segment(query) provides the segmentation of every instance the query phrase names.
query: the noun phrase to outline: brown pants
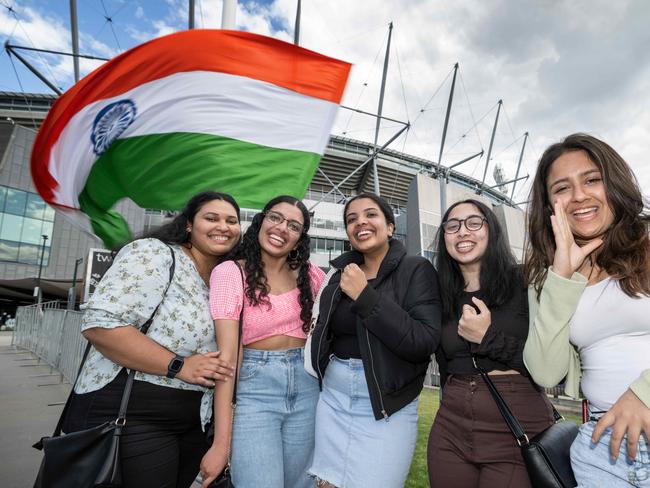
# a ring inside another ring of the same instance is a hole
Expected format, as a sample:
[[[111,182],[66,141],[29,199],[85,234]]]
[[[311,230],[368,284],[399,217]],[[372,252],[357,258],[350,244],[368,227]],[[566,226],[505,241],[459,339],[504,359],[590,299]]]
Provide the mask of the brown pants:
[[[434,488],[525,488],[531,486],[521,455],[520,449],[502,417],[483,380],[477,375],[451,375],[444,389],[442,401],[430,433],[428,444],[428,467],[430,486]],[[530,438],[553,424],[552,408],[545,394],[534,386],[529,379],[517,374],[507,375],[492,375],[493,382]]]

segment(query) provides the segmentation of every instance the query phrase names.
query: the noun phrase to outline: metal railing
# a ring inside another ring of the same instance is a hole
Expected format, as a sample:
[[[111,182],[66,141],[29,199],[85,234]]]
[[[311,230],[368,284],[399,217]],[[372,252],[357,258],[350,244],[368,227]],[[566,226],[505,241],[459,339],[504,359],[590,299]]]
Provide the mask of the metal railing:
[[[16,322],[11,345],[29,350],[41,360],[59,372],[67,381],[72,383],[76,376],[87,342],[80,332],[82,313],[58,308],[60,302],[51,302],[42,304],[18,307],[16,314]]]
[[[46,363],[60,372],[62,376],[70,383],[74,382],[87,342],[80,332],[82,312],[65,310],[59,307],[62,302],[50,302],[42,304],[18,307],[16,315],[16,324],[12,340],[12,345],[29,350]],[[440,387],[440,382],[439,366],[433,358],[425,376],[424,385],[429,386]],[[545,388],[547,394],[556,398],[562,394],[563,386],[559,385],[552,388]]]

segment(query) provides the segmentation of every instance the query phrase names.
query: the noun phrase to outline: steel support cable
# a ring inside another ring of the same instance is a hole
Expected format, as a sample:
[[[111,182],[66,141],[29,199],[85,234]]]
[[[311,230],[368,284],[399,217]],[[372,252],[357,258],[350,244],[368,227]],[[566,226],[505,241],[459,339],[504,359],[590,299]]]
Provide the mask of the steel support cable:
[[[400,169],[401,165],[397,164],[397,170],[396,170],[390,197],[388,198],[392,200],[393,199],[396,188],[397,180],[400,173]],[[401,152],[405,154],[405,148],[409,133],[409,129],[406,130]]]
[[[421,108],[419,113],[413,121],[412,125],[413,124],[417,121],[427,108],[427,107],[432,101],[449,78],[453,72],[453,68],[443,80],[437,88],[433,94],[424,106]]]
[[[26,94],[16,68],[13,58],[9,52],[8,55],[21,91],[25,100],[27,107],[33,122],[35,128],[38,126],[34,117],[32,109],[31,104],[27,98]]]
[[[406,95],[401,68],[401,65],[399,53],[397,38],[395,40],[395,48],[398,68],[398,72],[400,80],[400,83],[402,91],[402,97],[404,102],[406,113],[407,122],[410,122],[410,119]]]
[[[114,28],[113,23],[113,19],[111,15],[110,17],[104,3],[104,0],[100,0],[101,5],[104,11],[104,17],[108,23],[119,50],[121,51],[122,50],[118,39],[117,38]]]
[[[468,135],[471,130],[477,127],[478,123],[479,123],[488,115],[489,115],[494,108],[497,104],[495,104],[477,121],[474,122],[474,125],[469,128],[464,134],[462,134],[460,138],[445,151],[445,154],[449,154],[450,149],[451,150],[457,145]],[[482,151],[484,147],[480,144],[481,148]],[[481,143],[480,139],[479,138],[479,143]]]
[[[361,91],[354,105],[351,106],[355,109],[358,109],[360,101],[368,85],[367,79],[370,73],[369,73],[375,65],[382,50],[383,46],[388,35],[386,32],[384,39],[380,45],[369,71],[366,76],[366,81],[364,81]],[[345,135],[348,133],[348,129],[353,118],[356,112],[352,111],[343,131],[342,134]]]
[[[18,23],[18,25],[21,29],[32,46],[32,47],[36,48],[35,44],[32,40],[27,31],[23,26],[21,21],[16,12],[13,8],[8,8],[9,12],[14,16]],[[50,75],[58,87],[61,87],[61,82],[60,84],[50,67],[46,59],[36,50],[38,57],[48,71]]]
[[[482,151],[483,149],[483,145],[477,127],[478,122],[476,121],[468,95],[462,74],[460,71],[459,75],[464,94],[467,102],[470,114],[474,123],[475,132]]]

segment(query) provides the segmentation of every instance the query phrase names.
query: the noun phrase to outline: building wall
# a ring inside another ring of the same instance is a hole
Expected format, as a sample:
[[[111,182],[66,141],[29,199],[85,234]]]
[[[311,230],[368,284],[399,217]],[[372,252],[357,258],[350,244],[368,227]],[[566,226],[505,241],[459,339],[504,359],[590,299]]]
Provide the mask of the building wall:
[[[89,249],[94,248],[104,248],[102,242],[79,229],[68,221],[64,216],[57,212],[55,215],[52,233],[49,237],[50,254],[46,265],[42,270],[42,277],[50,279],[63,279],[72,280],[76,259],[83,258],[84,262],[78,271],[78,277],[82,276]],[[11,188],[37,193],[32,181],[29,162],[31,154],[31,148],[37,133],[33,130],[16,124],[13,128],[13,133],[4,152],[4,158],[1,150],[0,155],[2,163],[0,167],[0,185]],[[38,276],[38,264],[28,264],[0,261],[0,277],[4,279],[18,279]],[[128,200],[118,203],[117,209],[125,217],[131,228],[135,233],[141,233],[144,226],[144,211]]]
[[[441,222],[441,213],[440,184],[439,180],[418,173],[413,179],[409,187],[407,226],[408,234],[407,249],[410,254],[418,254],[433,258],[435,243],[435,237]],[[494,211],[506,234],[513,252],[518,260],[522,261],[525,242],[525,215],[522,210],[499,203],[484,195],[478,195],[474,190],[457,183],[449,181],[444,188],[447,208],[457,202],[466,199],[473,199],[484,203]]]

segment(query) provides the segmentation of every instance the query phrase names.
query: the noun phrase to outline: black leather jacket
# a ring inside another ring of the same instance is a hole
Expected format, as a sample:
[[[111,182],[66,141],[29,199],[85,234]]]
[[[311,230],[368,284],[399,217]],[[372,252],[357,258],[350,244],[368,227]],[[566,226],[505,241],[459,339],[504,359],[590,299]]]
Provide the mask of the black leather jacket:
[[[437,273],[429,260],[419,256],[407,256],[404,246],[394,238],[373,283],[365,288],[354,303],[352,309],[357,316],[356,328],[362,360],[374,415],[377,420],[388,417],[408,404],[421,393],[425,374],[432,355],[439,343],[441,330],[441,312]],[[329,319],[342,294],[339,284],[341,272],[333,275],[321,296],[319,317],[313,333],[311,349],[313,366],[317,373],[322,388],[322,379],[329,362],[331,352],[332,336],[328,331]],[[340,270],[350,263],[363,264],[363,255],[356,251],[349,251],[331,262],[332,266]]]

